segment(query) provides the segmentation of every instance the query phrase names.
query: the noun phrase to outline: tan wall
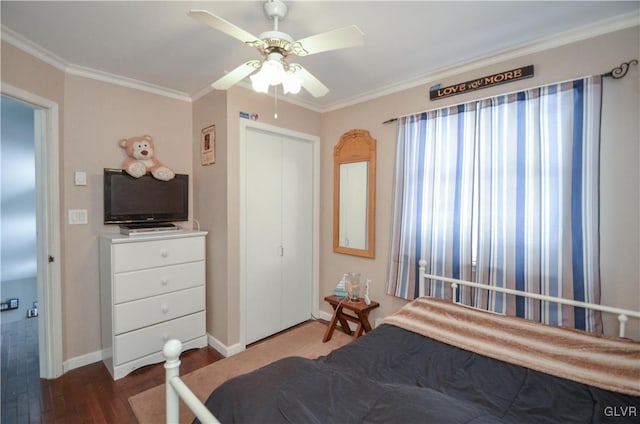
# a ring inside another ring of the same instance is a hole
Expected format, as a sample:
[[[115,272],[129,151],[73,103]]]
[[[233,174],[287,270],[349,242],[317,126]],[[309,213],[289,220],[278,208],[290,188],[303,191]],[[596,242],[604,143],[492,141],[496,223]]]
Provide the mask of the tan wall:
[[[158,157],[177,172],[192,174],[191,107],[190,103],[66,74],[6,43],[2,43],[2,82],[56,102],[59,107],[60,205],[63,360],[100,351],[100,313],[98,269],[98,236],[103,233],[117,231],[117,228],[102,226],[102,169],[106,167],[120,167],[125,157],[124,152],[117,144],[119,139],[144,134],[152,135],[157,145]],[[88,225],[67,225],[67,209],[88,209]],[[73,179],[75,170],[87,171],[88,186],[74,186]]]
[[[227,327],[228,305],[226,301],[228,294],[226,253],[228,248],[227,225],[227,173],[229,162],[227,158],[227,93],[223,91],[214,91],[195,101],[192,106],[193,120],[193,167],[195,185],[194,190],[194,218],[199,222],[202,229],[208,231],[207,242],[207,272],[206,276],[207,286],[207,332],[220,340],[227,340]],[[201,167],[200,156],[200,140],[201,130],[215,124],[215,147],[216,163]]]
[[[62,182],[65,192],[62,199],[63,209],[88,209],[89,225],[68,225],[64,212],[61,230],[66,236],[62,247],[66,269],[63,279],[63,327],[66,359],[100,350],[100,297],[98,269],[99,265],[98,238],[100,234],[119,232],[119,227],[103,225],[103,168],[120,168],[126,157],[125,151],[117,144],[120,139],[148,134],[153,137],[156,148],[156,157],[177,173],[192,174],[192,144],[191,103],[72,75],[66,77],[64,104],[66,112],[64,121],[65,137],[63,144],[64,160],[60,166],[64,171]],[[74,174],[78,169],[87,172],[88,186],[75,186],[73,182]],[[193,196],[190,196],[190,218],[193,213]],[[193,193],[193,182],[190,189]]]
[[[8,43],[2,41],[1,46],[1,78],[3,83],[7,83],[37,95],[51,100],[59,104],[59,111],[62,115],[62,106],[64,94],[65,78],[64,72],[44,62],[39,60]]]
[[[322,128],[321,203],[325,208],[321,216],[321,258],[320,293],[330,293],[343,271],[355,271],[372,280],[371,294],[382,306],[371,313],[373,319],[387,315],[405,303],[385,293],[390,236],[392,190],[396,135],[396,123],[382,124],[386,119],[517,90],[609,71],[613,67],[638,56],[640,49],[639,27],[629,29],[500,63],[432,82],[418,87],[322,115]],[[618,81],[606,80],[602,131],[601,230],[602,252],[601,256],[603,304],[640,310],[640,247],[639,144],[640,136],[637,118],[640,114],[638,99],[639,69],[635,66],[626,78]],[[377,139],[376,244],[376,256],[373,260],[332,253],[331,180],[332,180],[332,147],[343,133],[354,128],[366,129]],[[534,78],[435,101],[428,100],[429,87],[439,83],[445,86],[529,64],[536,65]],[[640,339],[640,325],[636,322],[629,334]],[[608,320],[606,328],[609,335],[616,332]],[[330,313],[330,308],[323,304],[320,309]]]
[[[279,119],[273,119],[273,99],[236,86],[226,93],[213,92],[191,104],[182,101],[69,75],[3,42],[2,47],[2,81],[58,103],[60,112],[60,147],[62,268],[64,360],[100,350],[99,289],[97,271],[97,236],[106,231],[116,231],[102,225],[101,171],[105,167],[119,167],[124,157],[116,143],[120,138],[149,133],[158,145],[158,157],[178,172],[192,174],[192,214],[208,232],[208,258],[207,331],[223,343],[231,345],[239,341],[238,257],[239,253],[239,111],[258,113],[262,122],[321,137],[320,297],[331,292],[342,271],[356,271],[373,280],[372,297],[381,302],[381,307],[372,313],[372,318],[388,315],[405,302],[384,294],[390,233],[393,169],[396,124],[381,124],[389,118],[515,90],[607,71],[617,64],[638,56],[640,35],[636,27],[589,40],[497,64],[433,82],[445,85],[521,65],[535,64],[536,78],[433,102],[428,101],[428,84],[336,111],[321,114],[284,102],[278,104]],[[640,113],[638,67],[634,67],[625,79],[618,81],[607,80],[605,87],[602,140],[601,222],[603,303],[640,310],[640,216],[639,133],[637,117]],[[378,142],[376,242],[376,256],[373,260],[332,253],[332,149],[341,134],[353,128],[367,129]],[[199,129],[215,123],[217,164],[201,168],[199,161]],[[65,223],[68,208],[86,208],[89,212],[89,224],[70,226]],[[74,170],[87,171],[89,184],[86,188],[73,186]],[[634,325],[631,335],[640,339],[640,325]],[[321,302],[322,311],[329,312],[328,306]]]
[[[58,104],[58,134],[59,148],[58,155],[61,164],[64,160],[63,148],[64,132],[62,121],[65,115],[64,101],[65,75],[61,70],[41,61],[2,40],[1,47],[1,69],[0,76],[3,85],[7,84],[36,95],[50,100]],[[61,282],[61,291],[65,290],[66,261],[64,259],[64,251],[60,251],[62,258],[60,262]],[[60,186],[58,190],[61,200],[64,195],[64,186],[62,182],[66,175],[62,164],[59,169],[60,179]],[[68,358],[66,343],[64,339],[65,331],[63,321],[63,336],[62,345],[64,358]],[[66,234],[61,230],[60,239],[61,246],[65,244]],[[60,217],[64,217],[64,205],[60,200],[59,211]],[[62,308],[64,312],[65,305],[63,300]]]

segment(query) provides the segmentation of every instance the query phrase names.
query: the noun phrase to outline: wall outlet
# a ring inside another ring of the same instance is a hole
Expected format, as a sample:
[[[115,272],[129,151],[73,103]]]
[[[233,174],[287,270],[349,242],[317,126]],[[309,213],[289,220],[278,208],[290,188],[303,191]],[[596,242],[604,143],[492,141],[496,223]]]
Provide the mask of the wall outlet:
[[[5,302],[0,303],[0,311],[12,310],[20,308],[19,307],[19,299],[17,298],[14,298],[10,299]]]
[[[88,214],[86,209],[68,209],[68,223],[72,225],[81,224],[88,224]]]
[[[75,171],[74,176],[74,184],[77,186],[86,186],[87,184],[87,173],[84,171]]]

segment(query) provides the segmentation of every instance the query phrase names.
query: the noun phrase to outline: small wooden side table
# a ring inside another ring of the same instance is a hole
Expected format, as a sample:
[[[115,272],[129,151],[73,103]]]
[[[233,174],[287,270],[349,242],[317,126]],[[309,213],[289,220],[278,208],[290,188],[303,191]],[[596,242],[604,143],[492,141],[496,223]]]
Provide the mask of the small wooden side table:
[[[339,320],[342,330],[348,335],[352,335],[354,339],[360,337],[363,333],[371,331],[371,326],[368,319],[370,311],[379,306],[379,302],[371,301],[369,305],[365,304],[363,298],[356,301],[351,301],[345,298],[332,295],[324,298],[332,307],[334,311],[330,324],[324,335],[323,342],[330,340]],[[358,326],[355,332],[350,329],[347,321],[355,322]],[[355,316],[346,313],[345,309],[354,312]]]

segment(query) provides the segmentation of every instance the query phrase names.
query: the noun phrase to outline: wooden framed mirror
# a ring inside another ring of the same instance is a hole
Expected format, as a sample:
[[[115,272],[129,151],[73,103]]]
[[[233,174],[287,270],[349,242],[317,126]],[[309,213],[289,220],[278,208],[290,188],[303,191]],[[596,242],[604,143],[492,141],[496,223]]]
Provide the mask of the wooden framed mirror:
[[[376,142],[367,130],[355,129],[342,134],[338,143],[334,147],[334,181],[333,248],[334,252],[354,255],[364,257],[373,258],[375,249],[375,180],[376,158]]]

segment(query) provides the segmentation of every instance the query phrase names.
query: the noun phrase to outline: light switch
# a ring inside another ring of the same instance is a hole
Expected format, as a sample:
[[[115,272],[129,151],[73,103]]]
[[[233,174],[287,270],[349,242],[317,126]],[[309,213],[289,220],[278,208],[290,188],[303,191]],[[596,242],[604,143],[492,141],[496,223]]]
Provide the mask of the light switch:
[[[74,175],[74,181],[76,186],[86,186],[87,184],[87,175],[85,171],[76,171]]]
[[[72,225],[81,224],[88,224],[88,215],[86,209],[69,209],[68,214],[68,223]]]

